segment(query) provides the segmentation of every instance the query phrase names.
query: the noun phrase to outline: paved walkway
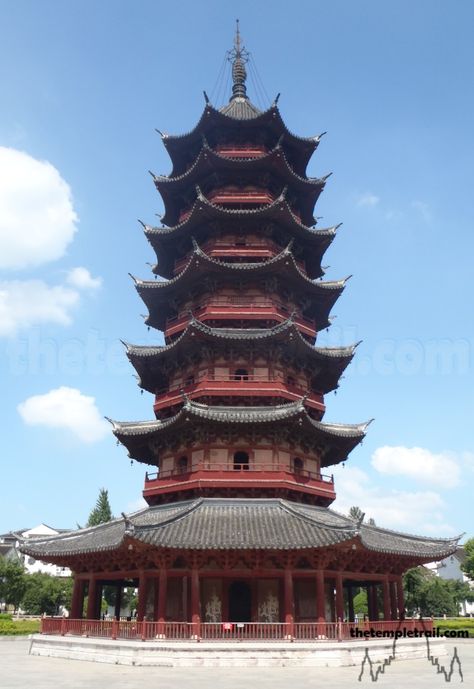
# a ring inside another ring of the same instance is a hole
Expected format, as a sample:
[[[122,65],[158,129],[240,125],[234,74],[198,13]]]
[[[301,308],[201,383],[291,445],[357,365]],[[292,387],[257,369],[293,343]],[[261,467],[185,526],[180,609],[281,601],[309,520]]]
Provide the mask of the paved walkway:
[[[237,668],[233,669],[215,668],[164,668],[128,667],[43,657],[28,656],[29,643],[27,639],[0,638],[0,689],[30,688],[35,689],[103,689],[136,689],[142,685],[152,689],[209,689],[213,687],[225,689],[303,689],[342,689],[372,686],[382,689],[433,689],[460,685],[459,673],[455,672],[450,683],[425,660],[394,661],[375,684],[366,673],[361,682],[357,681],[361,667],[337,668]],[[462,641],[446,641],[447,648],[451,651],[457,646],[466,688],[474,686],[474,639]],[[442,658],[443,663],[449,666],[449,658]]]

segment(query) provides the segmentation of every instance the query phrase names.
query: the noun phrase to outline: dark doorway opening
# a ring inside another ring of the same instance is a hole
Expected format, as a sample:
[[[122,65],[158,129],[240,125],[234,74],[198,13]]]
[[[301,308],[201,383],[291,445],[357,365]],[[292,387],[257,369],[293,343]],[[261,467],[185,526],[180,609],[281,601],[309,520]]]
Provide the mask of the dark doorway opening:
[[[234,622],[251,622],[252,604],[252,598],[250,585],[244,581],[236,581],[231,583],[229,590],[229,621]]]
[[[239,451],[234,454],[233,462],[234,470],[238,470],[249,471],[249,455],[245,452]]]

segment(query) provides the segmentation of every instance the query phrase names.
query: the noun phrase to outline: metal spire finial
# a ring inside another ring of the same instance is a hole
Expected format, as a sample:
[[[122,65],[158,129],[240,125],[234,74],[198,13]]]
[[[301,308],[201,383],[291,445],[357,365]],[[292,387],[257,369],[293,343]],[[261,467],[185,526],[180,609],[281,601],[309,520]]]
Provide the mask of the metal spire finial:
[[[239,21],[237,18],[236,23],[236,32],[234,40],[234,48],[228,52],[227,57],[232,66],[232,75],[233,83],[231,100],[238,98],[247,98],[246,87],[245,82],[247,77],[247,73],[245,67],[245,63],[248,61],[249,55],[248,51],[243,46],[240,31]]]
[[[239,19],[236,19],[236,34],[234,43],[236,52],[239,56],[240,53],[241,45],[240,33],[239,24]]]

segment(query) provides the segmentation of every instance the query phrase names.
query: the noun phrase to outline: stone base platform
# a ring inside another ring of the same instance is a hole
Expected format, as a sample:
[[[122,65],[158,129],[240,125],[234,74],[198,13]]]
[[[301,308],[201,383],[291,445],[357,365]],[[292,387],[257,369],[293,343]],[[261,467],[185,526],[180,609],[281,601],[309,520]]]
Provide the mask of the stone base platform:
[[[132,666],[183,667],[337,667],[360,665],[367,653],[373,663],[385,662],[393,652],[393,640],[387,639],[364,641],[321,642],[227,642],[151,641],[147,642],[47,635],[32,635],[30,651],[31,655],[73,659]],[[394,660],[424,658],[427,654],[427,645],[425,639],[400,639],[396,643]],[[443,640],[430,639],[430,649],[432,654],[438,657],[447,654]]]

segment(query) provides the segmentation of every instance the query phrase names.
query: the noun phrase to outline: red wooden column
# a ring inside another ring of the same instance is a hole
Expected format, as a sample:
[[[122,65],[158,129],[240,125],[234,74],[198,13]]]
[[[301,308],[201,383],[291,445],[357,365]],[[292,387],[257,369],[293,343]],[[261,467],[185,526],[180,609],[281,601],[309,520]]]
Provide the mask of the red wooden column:
[[[386,576],[382,581],[383,587],[383,608],[384,620],[390,620],[391,618],[390,590],[389,582]]]
[[[287,632],[288,636],[294,636],[294,592],[292,571],[290,568],[286,568],[284,574],[284,622],[288,625]]]
[[[402,576],[397,576],[396,581],[397,597],[398,605],[399,619],[404,621],[405,617],[405,603],[404,596],[403,583]]]
[[[191,619],[193,626],[193,635],[199,640],[201,632],[200,626],[201,622],[200,613],[200,592],[199,571],[195,566],[191,571]]]
[[[321,623],[325,622],[325,587],[324,570],[318,570],[316,574],[316,606],[317,622]]]
[[[348,618],[350,622],[354,622],[355,620],[354,609],[354,590],[352,585],[349,585],[345,588],[347,588],[348,610]]]
[[[335,579],[335,585],[336,593],[335,597],[336,611],[336,621],[343,621],[344,617],[344,608],[343,585],[342,574],[337,572]]]
[[[396,584],[392,579],[389,583],[390,589],[390,597],[391,619],[393,620],[398,620],[397,607]]]
[[[369,603],[369,616],[372,621],[376,621],[379,619],[378,608],[377,589],[377,585],[374,581],[373,583],[369,585],[368,591]]]
[[[167,571],[164,567],[160,570],[159,577],[157,603],[157,606],[158,636],[163,636],[165,632],[164,624],[166,619],[166,605],[167,583]]]
[[[85,582],[83,579],[79,579],[76,574],[74,579],[72,599],[71,603],[70,618],[73,619],[81,619],[83,616],[84,592]]]
[[[139,577],[138,595],[137,616],[138,621],[143,621],[146,613],[146,607],[148,587],[148,582],[147,578],[143,572],[140,572]]]
[[[258,622],[258,581],[256,578],[252,578],[250,582],[252,600],[251,601],[251,622]]]
[[[91,576],[89,580],[88,593],[87,613],[86,615],[87,619],[98,619],[99,615],[97,609],[97,582],[95,577]]]

